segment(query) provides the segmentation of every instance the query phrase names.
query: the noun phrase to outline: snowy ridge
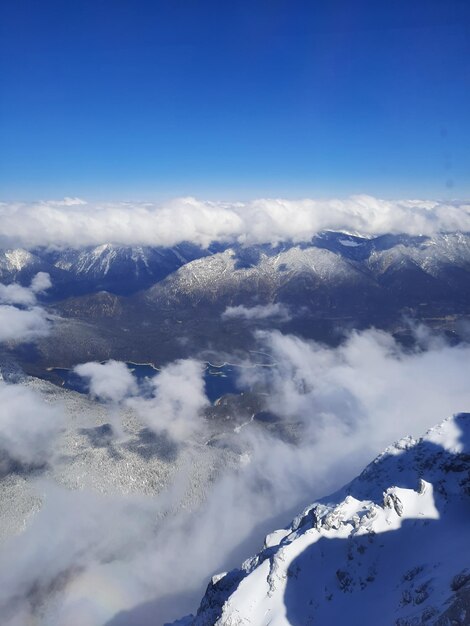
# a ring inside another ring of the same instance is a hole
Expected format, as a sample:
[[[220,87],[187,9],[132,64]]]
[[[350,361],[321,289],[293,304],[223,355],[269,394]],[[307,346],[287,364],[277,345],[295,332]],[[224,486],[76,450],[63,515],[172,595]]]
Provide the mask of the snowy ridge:
[[[194,626],[231,626],[240,625],[273,626],[321,624],[416,626],[420,624],[450,625],[470,624],[470,532],[468,526],[470,510],[470,414],[460,414],[446,420],[420,440],[405,438],[379,456],[353,481],[335,494],[312,505],[294,520],[291,526],[267,535],[263,550],[234,571],[213,577],[196,616],[189,616],[176,623]]]
[[[177,294],[188,294],[197,299],[200,293],[212,294],[231,293],[242,285],[248,292],[262,287],[267,298],[294,280],[301,278],[313,286],[351,282],[360,286],[375,285],[390,273],[416,269],[428,278],[466,290],[470,273],[470,236],[466,233],[443,233],[428,237],[400,235],[386,235],[370,238],[351,233],[327,231],[318,235],[312,241],[301,244],[286,242],[274,246],[266,245],[243,246],[236,244],[229,247],[217,245],[205,249],[189,244],[182,244],[172,248],[159,248],[148,246],[121,246],[108,243],[93,247],[57,249],[38,248],[30,252],[22,249],[0,251],[0,278],[4,283],[20,279],[24,273],[28,280],[31,268],[40,268],[58,279],[73,281],[94,281],[99,289],[113,290],[125,282],[132,286],[131,291],[150,288],[147,298],[169,300]]]
[[[374,251],[369,258],[368,266],[374,271],[382,273],[392,266],[406,261],[413,262],[425,272],[438,278],[446,267],[453,266],[468,270],[470,266],[470,245],[468,236],[458,233],[454,234],[443,234],[426,240],[419,245],[411,246],[400,244],[387,251]]]
[[[349,297],[362,304],[363,298],[357,294],[368,294],[373,301],[384,286],[394,292],[393,302],[403,299],[406,306],[433,300],[457,298],[461,302],[470,296],[468,285],[470,274],[470,236],[460,233],[440,234],[431,238],[390,235],[369,239],[336,232],[328,232],[318,236],[308,244],[294,245],[288,242],[274,246],[231,247],[185,264],[146,292],[145,299],[147,303],[168,306],[184,303],[231,303],[241,301],[245,298],[266,302],[295,300],[301,292],[303,305],[308,297],[315,293],[312,303],[318,303],[317,290],[327,290],[332,295],[335,289],[349,289]],[[343,296],[333,308],[345,307]]]
[[[215,244],[206,249],[184,243],[173,248],[158,248],[147,246],[122,246],[106,243],[95,247],[60,249],[10,250],[0,251],[0,281],[5,283],[18,282],[25,285],[29,283],[33,274],[43,270],[50,274],[54,288],[48,295],[56,300],[105,290],[117,295],[127,296],[142,291],[141,304],[165,308],[216,304],[222,309],[232,305],[283,302],[293,306],[304,306],[324,315],[326,307],[334,316],[381,309],[425,306],[441,315],[443,302],[457,302],[462,309],[470,307],[470,235],[465,233],[441,233],[432,237],[399,235],[385,235],[371,239],[342,232],[329,232],[318,234],[311,242],[299,244],[285,242],[274,245],[255,245],[251,246]]]
[[[21,270],[28,265],[35,262],[34,256],[29,252],[25,250],[21,249],[13,249],[5,252],[6,267],[9,269]]]
[[[162,299],[169,301],[182,295],[188,295],[195,299],[202,298],[216,300],[221,296],[236,293],[242,290],[247,293],[262,294],[269,299],[274,298],[279,289],[287,285],[295,279],[303,278],[311,282],[312,286],[323,284],[360,284],[365,280],[361,271],[338,255],[328,250],[314,247],[304,248],[295,246],[272,254],[261,251],[254,255],[253,263],[248,263],[240,257],[237,250],[231,248],[211,256],[196,260],[183,266],[164,281],[156,285],[146,293],[149,301]]]
[[[54,264],[55,266],[65,270],[71,271],[78,275],[106,276],[116,263],[127,263],[133,265],[136,276],[138,276],[140,271],[148,271],[149,265],[152,256],[152,250],[139,247],[127,248],[117,247],[110,244],[104,244],[89,250],[80,250],[82,251],[70,250],[66,251],[60,255]]]
[[[5,250],[0,253],[0,278],[16,277],[16,275],[29,267],[33,267],[41,264],[40,258],[25,249],[15,249]]]
[[[145,246],[119,246],[108,243],[93,247],[56,249],[58,248],[39,248],[30,252],[22,249],[0,251],[0,280],[5,283],[18,281],[25,285],[30,278],[32,269],[46,271],[51,275],[56,289],[55,298],[66,297],[70,295],[88,293],[105,289],[118,294],[137,291],[151,286],[193,259],[209,253],[193,245],[181,245],[176,248],[161,249]]]

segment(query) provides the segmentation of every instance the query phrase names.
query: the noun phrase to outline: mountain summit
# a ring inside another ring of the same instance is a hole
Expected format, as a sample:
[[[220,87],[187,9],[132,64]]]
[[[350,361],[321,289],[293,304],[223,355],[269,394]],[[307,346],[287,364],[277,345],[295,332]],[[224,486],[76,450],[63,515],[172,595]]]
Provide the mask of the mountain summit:
[[[432,429],[422,439],[405,438],[387,449],[354,480],[338,492],[311,505],[296,518],[288,528],[276,531],[266,537],[264,548],[239,569],[213,577],[197,613],[176,623],[188,626],[286,626],[329,625],[346,623],[350,626],[416,626],[421,624],[443,626],[470,624],[470,537],[468,531],[470,508],[470,414],[458,414]]]

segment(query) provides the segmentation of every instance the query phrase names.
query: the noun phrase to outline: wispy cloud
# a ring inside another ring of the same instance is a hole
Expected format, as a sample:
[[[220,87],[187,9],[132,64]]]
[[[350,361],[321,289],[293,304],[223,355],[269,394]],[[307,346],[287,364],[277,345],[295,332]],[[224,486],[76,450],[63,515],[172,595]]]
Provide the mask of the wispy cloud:
[[[37,304],[37,295],[50,288],[51,284],[49,274],[40,271],[32,280],[30,287],[24,287],[16,283],[6,285],[0,284],[0,342],[11,341],[29,341],[35,338],[46,335],[50,329],[50,324],[46,310]]]
[[[5,465],[13,461],[28,465],[41,464],[51,460],[54,450],[55,437],[63,426],[64,416],[59,406],[53,406],[43,401],[40,395],[20,384],[7,384],[0,381],[0,476]]]
[[[133,409],[150,430],[158,434],[165,434],[175,442],[181,443],[204,428],[203,422],[200,418],[202,411],[209,403],[205,393],[204,372],[204,363],[193,359],[184,359],[166,365],[152,378],[139,388],[133,375],[124,363],[111,360],[104,363],[90,362],[78,365],[73,369],[76,373],[87,380],[90,394],[104,401],[124,405]]]
[[[470,355],[469,345],[451,347],[420,329],[417,350],[403,350],[389,334],[373,330],[350,335],[340,347],[331,348],[275,332],[264,333],[260,339],[277,363],[272,367],[246,370],[250,381],[268,387],[270,407],[284,428],[301,429],[297,446],[254,423],[227,438],[235,465],[206,478],[201,466],[176,462],[171,490],[149,499],[118,494],[107,497],[87,491],[72,491],[54,486],[50,480],[39,485],[43,505],[22,534],[3,543],[0,556],[7,572],[0,588],[3,623],[17,626],[39,616],[39,604],[47,626],[85,624],[91,626],[163,623],[194,608],[211,574],[238,564],[261,546],[263,534],[288,521],[291,511],[338,487],[387,445],[406,434],[418,434],[450,414],[470,407],[467,366]],[[155,379],[151,395],[134,396],[142,420],[158,433],[168,429],[183,440],[191,441],[190,434],[198,431],[199,411],[206,403],[199,363],[177,361]],[[204,482],[204,500],[197,508],[177,505],[189,476]],[[32,433],[25,450],[34,450],[33,438],[42,436],[39,428]],[[47,602],[48,594],[54,594],[54,602]],[[118,611],[128,611],[117,618]]]
[[[279,321],[286,321],[290,319],[289,309],[286,305],[279,303],[273,303],[275,304],[261,305],[257,305],[253,307],[247,307],[243,305],[234,306],[230,306],[226,308],[222,315],[223,319],[239,318],[249,320],[258,320],[275,318]]]
[[[12,283],[8,285],[0,284],[0,303],[5,304],[29,306],[36,304],[37,298],[37,294],[42,293],[51,287],[50,275],[44,272],[38,272],[33,278],[29,287],[24,287],[16,283]]]
[[[205,391],[204,374],[204,363],[192,359],[183,359],[165,366],[151,381],[151,398],[131,398],[127,401],[127,405],[135,409],[140,417],[153,432],[167,435],[176,442],[181,443],[186,441],[192,436],[204,430],[204,425],[201,419],[202,410],[209,404]]]

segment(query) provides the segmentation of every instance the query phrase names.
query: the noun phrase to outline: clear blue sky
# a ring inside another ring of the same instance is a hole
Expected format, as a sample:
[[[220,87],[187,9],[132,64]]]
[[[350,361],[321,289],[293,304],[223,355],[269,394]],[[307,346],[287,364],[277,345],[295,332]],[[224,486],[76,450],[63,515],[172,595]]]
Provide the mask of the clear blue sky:
[[[389,197],[432,196],[441,198],[470,197],[470,0],[324,0],[320,1],[238,0],[2,0],[0,11],[0,198],[22,200],[77,195],[92,199],[156,199],[189,193],[206,198],[246,199],[256,196],[332,196],[363,192]]]

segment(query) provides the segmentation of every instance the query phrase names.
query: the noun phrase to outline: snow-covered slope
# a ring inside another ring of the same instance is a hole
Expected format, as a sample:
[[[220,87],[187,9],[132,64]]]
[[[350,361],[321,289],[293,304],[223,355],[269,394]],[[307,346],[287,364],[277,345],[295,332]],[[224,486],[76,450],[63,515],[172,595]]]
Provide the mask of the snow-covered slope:
[[[166,306],[183,302],[228,303],[257,299],[262,302],[282,301],[295,302],[296,294],[302,294],[301,301],[305,305],[306,294],[313,294],[316,302],[319,290],[327,290],[326,300],[330,303],[335,290],[341,289],[344,304],[344,288],[350,288],[349,298],[361,298],[365,292],[373,301],[379,290],[383,290],[381,299],[389,292],[404,299],[405,306],[425,302],[430,299],[464,299],[470,292],[470,236],[460,233],[437,235],[433,238],[392,235],[369,239],[332,232],[319,235],[309,244],[292,245],[286,243],[273,248],[269,246],[254,246],[250,248],[232,246],[222,251],[186,264],[147,291],[145,301]]]
[[[273,626],[318,624],[322,626],[345,624],[349,626],[412,626],[423,624],[444,626],[470,624],[470,414],[461,414],[446,420],[420,440],[406,438],[389,448],[366,468],[361,475],[337,493],[308,507],[288,528],[276,531],[267,537],[262,552],[244,563],[240,569],[214,577],[209,585],[196,616],[190,616],[177,623],[194,626]]]
[[[205,250],[191,244],[182,244],[172,248],[157,248],[146,246],[118,246],[108,243],[99,246],[75,249],[0,250],[0,278],[1,282],[28,281],[33,271],[47,271],[53,279],[54,288],[49,295],[55,299],[107,290],[120,295],[128,295],[147,288],[146,303],[166,306],[181,306],[187,303],[220,304],[284,301],[294,305],[311,297],[313,304],[322,309],[321,298],[335,311],[345,300],[344,294],[339,303],[335,302],[334,290],[350,288],[347,299],[356,297],[361,303],[367,295],[373,307],[379,290],[393,302],[401,298],[404,306],[415,306],[423,303],[452,301],[468,305],[470,301],[470,235],[465,233],[438,234],[432,237],[412,237],[404,235],[386,235],[374,238],[367,238],[340,232],[328,232],[317,235],[311,242],[296,244],[286,242],[273,246],[214,245]]]
[[[23,276],[29,276],[32,270],[39,271],[47,271],[58,280],[53,283],[66,283],[67,295],[74,292],[73,284],[81,285],[77,293],[96,291],[100,289],[108,289],[117,293],[130,293],[148,287],[192,260],[209,253],[192,244],[182,244],[173,248],[156,248],[145,246],[118,246],[107,243],[95,247],[59,249],[50,249],[40,248],[30,251],[20,249],[0,251],[0,281],[7,283],[22,280]]]
[[[315,247],[292,246],[278,251],[268,251],[262,248],[252,249],[251,259],[247,251],[232,248],[205,258],[198,259],[185,265],[165,280],[146,292],[146,301],[170,304],[182,298],[187,298],[194,302],[202,301],[215,302],[230,302],[234,296],[238,299],[244,295],[264,301],[272,301],[285,289],[292,285],[293,291],[298,290],[300,280],[304,288],[308,286],[313,290],[326,285],[338,288],[346,285],[360,287],[370,281],[355,264],[328,250]]]
[[[368,260],[368,264],[376,273],[382,273],[392,266],[405,260],[412,261],[425,272],[432,276],[439,277],[447,267],[456,267],[466,270],[470,270],[470,239],[467,234],[457,233],[439,234],[431,238],[426,238],[420,242],[414,241],[412,246],[399,240],[395,246],[386,250],[373,250]]]
[[[35,273],[39,271],[50,271],[48,265],[36,255],[24,249],[19,248],[0,251],[0,281],[8,283],[19,280],[24,276],[27,280]]]
[[[157,274],[164,271],[173,271],[194,257],[194,249],[188,255],[188,250],[168,249],[161,249],[139,246],[130,247],[116,246],[108,243],[96,247],[76,250],[69,249],[58,252],[54,256],[54,265],[77,275],[103,278],[110,274],[129,273],[135,276]]]
[[[113,245],[108,243],[96,247],[80,249],[67,249],[47,253],[48,258],[54,266],[68,272],[71,279],[101,282],[101,286],[115,288],[120,286],[117,291],[131,291],[148,286],[154,282],[158,281],[193,259],[205,254],[199,247],[188,244],[183,244],[174,248],[163,249],[146,246],[138,246],[130,247]]]

